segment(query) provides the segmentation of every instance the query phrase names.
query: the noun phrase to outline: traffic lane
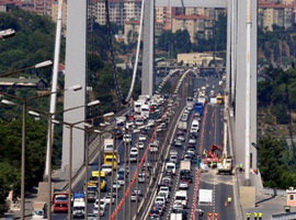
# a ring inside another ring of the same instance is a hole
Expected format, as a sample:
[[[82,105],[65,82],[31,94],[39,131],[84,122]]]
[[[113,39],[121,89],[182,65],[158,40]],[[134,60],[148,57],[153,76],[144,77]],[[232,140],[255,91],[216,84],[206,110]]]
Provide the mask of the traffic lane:
[[[235,220],[235,212],[234,201],[233,201],[229,204],[227,204],[227,197],[230,196],[231,198],[235,198],[233,196],[233,176],[220,176],[222,177],[220,182],[219,183],[216,187],[216,199],[217,197],[216,204],[216,209],[217,211],[220,215],[220,219],[224,219]]]
[[[173,146],[172,145],[171,150],[176,150],[178,153],[178,164],[177,162],[178,171],[176,176],[174,180],[174,185],[170,193],[170,201],[169,199],[170,208],[165,214],[165,215],[164,219],[169,218],[172,211],[172,208],[174,200],[174,196],[176,191],[179,190],[180,176],[179,174],[180,170],[180,162],[183,158],[185,151],[187,150],[188,142],[190,136],[189,132],[185,132],[185,141],[182,147],[177,147]],[[188,212],[188,218],[190,215],[191,209],[193,202],[193,197],[189,195],[193,195],[194,190],[195,180],[194,176],[196,164],[192,163],[192,177],[193,183],[189,184],[189,188],[187,191],[189,199],[188,202],[188,208],[184,210]],[[191,112],[188,122],[188,128],[190,128],[192,123],[193,118],[193,114]],[[196,143],[199,143],[199,134],[196,138]],[[195,151],[197,154],[198,150],[197,144],[195,147]],[[178,137],[174,134],[174,139]],[[178,133],[178,128],[177,131]]]
[[[131,180],[133,179],[135,171],[136,171],[137,167],[137,163],[131,163],[131,167],[130,171],[131,175]],[[154,164],[156,160],[157,154],[150,154],[149,152],[148,160],[152,165]],[[133,217],[136,213],[136,202],[131,202],[131,207],[132,215]],[[144,185],[146,184],[139,184],[139,186],[143,193],[145,193],[145,190]],[[118,214],[119,219],[122,217],[124,212],[123,209],[121,209]],[[140,154],[139,159],[141,160],[142,157],[145,149],[141,150],[140,149]],[[123,198],[124,191],[121,191],[119,197],[120,198],[119,201]],[[126,213],[125,211],[125,217],[130,215],[130,210],[128,209]],[[147,138],[145,146],[148,147],[150,138]],[[125,199],[125,203],[129,206],[129,197]],[[163,140],[163,138],[161,137],[157,139],[160,141],[160,144]],[[133,190],[134,190],[137,184],[135,183],[132,189]],[[128,187],[130,182],[128,182],[127,187]],[[148,176],[151,177],[151,175]],[[148,180],[149,182],[149,179]]]
[[[215,205],[215,192],[213,184],[213,181],[211,177],[209,182],[208,180],[207,183],[204,179],[203,181],[205,173],[202,173],[201,175],[200,184],[200,188],[198,189],[204,189],[213,190],[213,201],[212,205],[199,205],[199,202],[197,205],[197,209],[199,209],[203,210],[204,214],[202,218],[197,218],[200,219],[207,219],[207,214],[210,213],[214,213],[216,208]]]

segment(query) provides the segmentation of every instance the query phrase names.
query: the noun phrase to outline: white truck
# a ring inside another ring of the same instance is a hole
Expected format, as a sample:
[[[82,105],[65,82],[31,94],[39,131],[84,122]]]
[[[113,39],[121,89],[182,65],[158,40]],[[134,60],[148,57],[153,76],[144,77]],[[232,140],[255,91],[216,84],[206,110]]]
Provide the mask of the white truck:
[[[112,153],[113,149],[116,150],[114,147],[114,139],[112,138],[105,138],[104,141],[104,152],[109,152],[111,151]]]
[[[182,213],[171,213],[170,216],[170,220],[183,220],[183,216]]]
[[[183,160],[180,162],[180,171],[186,171],[190,172],[191,170],[191,162],[186,160],[187,161]]]
[[[176,191],[175,195],[175,199],[174,203],[178,203],[182,204],[183,208],[187,208],[188,198],[187,191],[185,190],[178,190],[180,191]]]
[[[75,217],[80,218],[84,218],[85,212],[85,202],[83,198],[77,198],[79,199],[74,199],[73,206],[73,215],[74,219]]]
[[[212,206],[213,192],[213,190],[209,189],[200,189],[199,192],[199,199],[198,204],[201,206]]]
[[[178,129],[186,131],[187,129],[187,123],[188,125],[187,121],[184,121],[180,120],[178,124]]]
[[[219,174],[225,173],[230,175],[232,174],[233,166],[233,161],[231,156],[227,156],[229,157],[225,157],[222,161],[217,163],[217,167],[218,173]]]

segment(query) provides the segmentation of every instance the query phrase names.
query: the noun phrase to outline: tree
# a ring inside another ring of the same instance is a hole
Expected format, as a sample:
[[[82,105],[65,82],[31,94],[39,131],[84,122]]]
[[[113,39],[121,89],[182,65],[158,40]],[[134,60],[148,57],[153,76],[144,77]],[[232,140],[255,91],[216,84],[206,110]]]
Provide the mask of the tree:
[[[172,46],[174,43],[174,36],[172,32],[170,31],[164,31],[159,38],[158,43],[158,48],[165,51],[170,51],[172,47]]]
[[[284,162],[283,161],[283,153],[286,149],[286,145],[284,141],[282,140],[277,139],[271,136],[263,136],[259,141],[259,145],[258,143],[259,149],[258,154],[261,174],[264,182],[264,185],[268,187],[277,187],[281,185],[280,179],[281,180],[282,171],[286,166]]]
[[[175,52],[176,54],[181,53],[186,53],[191,52],[191,44],[189,32],[186,30],[178,30],[174,35],[174,46]]]

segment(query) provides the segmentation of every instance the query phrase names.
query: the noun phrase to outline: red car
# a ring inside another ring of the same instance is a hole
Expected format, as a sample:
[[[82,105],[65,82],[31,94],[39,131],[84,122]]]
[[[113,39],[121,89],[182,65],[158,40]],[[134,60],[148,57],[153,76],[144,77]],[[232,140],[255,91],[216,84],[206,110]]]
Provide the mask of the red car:
[[[54,203],[53,210],[55,212],[68,212],[68,193],[55,193],[53,197],[53,205]]]

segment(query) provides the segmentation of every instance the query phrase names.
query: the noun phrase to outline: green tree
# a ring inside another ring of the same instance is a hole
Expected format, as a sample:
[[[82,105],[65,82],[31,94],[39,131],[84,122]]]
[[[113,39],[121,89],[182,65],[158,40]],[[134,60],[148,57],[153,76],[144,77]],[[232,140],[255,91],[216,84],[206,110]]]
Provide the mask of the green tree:
[[[191,46],[190,36],[187,30],[178,30],[174,35],[174,46],[175,52],[176,54],[181,53],[186,53],[191,52]]]

